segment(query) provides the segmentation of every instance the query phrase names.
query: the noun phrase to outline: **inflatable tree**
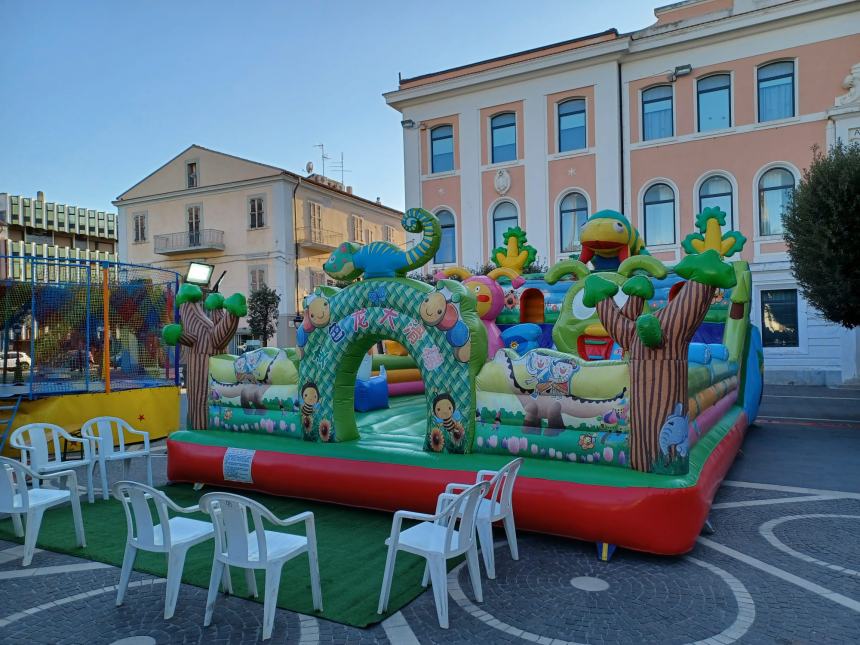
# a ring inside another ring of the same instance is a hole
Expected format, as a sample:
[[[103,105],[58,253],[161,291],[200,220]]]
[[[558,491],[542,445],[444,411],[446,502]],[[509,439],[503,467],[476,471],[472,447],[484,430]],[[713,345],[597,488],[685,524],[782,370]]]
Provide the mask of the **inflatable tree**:
[[[524,268],[535,261],[537,253],[536,249],[528,243],[526,233],[518,226],[507,229],[503,235],[503,239],[505,246],[501,246],[494,249],[491,255],[491,260],[498,268],[507,268],[521,274]]]
[[[183,284],[176,298],[180,313],[180,323],[166,325],[163,330],[164,341],[169,345],[181,344],[185,349],[185,378],[188,391],[188,416],[191,427],[196,430],[206,429],[208,425],[207,397],[208,393],[208,363],[211,356],[224,352],[236,332],[240,318],[248,313],[245,297],[237,293],[227,298],[218,293],[212,293],[203,301],[202,291],[197,285]]]
[[[622,262],[617,273],[629,277],[620,288],[629,298],[621,309],[613,299],[619,288],[617,284],[598,275],[590,275],[585,280],[584,305],[596,307],[600,320],[612,338],[628,353],[630,366],[631,398],[630,461],[632,469],[648,472],[652,470],[659,456],[660,433],[665,429],[673,430],[678,418],[686,416],[688,399],[688,348],[693,335],[704,319],[716,288],[727,289],[736,285],[736,277],[732,266],[722,261],[723,255],[731,255],[741,249],[745,239],[734,230],[722,235],[720,227],[726,216],[717,209],[707,209],[696,218],[700,233],[690,234],[682,245],[689,254],[673,268],[675,273],[687,281],[664,308],[654,313],[642,313],[645,302],[653,296],[653,285],[645,275],[632,273],[641,270],[658,278],[666,270],[657,259],[637,255]]]

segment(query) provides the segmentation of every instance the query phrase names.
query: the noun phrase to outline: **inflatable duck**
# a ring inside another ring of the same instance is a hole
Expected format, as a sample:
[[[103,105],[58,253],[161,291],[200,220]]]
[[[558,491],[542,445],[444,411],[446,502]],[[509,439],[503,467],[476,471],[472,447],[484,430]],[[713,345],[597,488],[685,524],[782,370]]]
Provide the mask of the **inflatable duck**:
[[[633,227],[628,219],[619,212],[611,210],[603,210],[593,214],[582,228],[580,235],[582,249],[579,259],[582,263],[591,262],[596,271],[616,271],[622,261],[633,255],[642,254],[648,254],[643,241],[637,229]]]

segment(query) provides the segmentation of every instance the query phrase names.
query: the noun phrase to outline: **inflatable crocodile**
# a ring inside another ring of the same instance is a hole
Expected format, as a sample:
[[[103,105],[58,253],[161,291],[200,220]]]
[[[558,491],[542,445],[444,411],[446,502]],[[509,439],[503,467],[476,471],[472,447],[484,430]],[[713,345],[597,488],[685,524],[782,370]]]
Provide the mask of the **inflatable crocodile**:
[[[390,242],[377,241],[363,246],[358,244],[347,242],[340,244],[323,267],[326,273],[334,279],[344,281],[352,281],[361,276],[369,278],[404,276],[407,272],[417,269],[431,260],[438,250],[441,238],[441,229],[437,217],[422,208],[414,208],[406,211],[402,219],[402,224],[405,230],[411,233],[423,233],[422,239],[413,247],[405,251]]]

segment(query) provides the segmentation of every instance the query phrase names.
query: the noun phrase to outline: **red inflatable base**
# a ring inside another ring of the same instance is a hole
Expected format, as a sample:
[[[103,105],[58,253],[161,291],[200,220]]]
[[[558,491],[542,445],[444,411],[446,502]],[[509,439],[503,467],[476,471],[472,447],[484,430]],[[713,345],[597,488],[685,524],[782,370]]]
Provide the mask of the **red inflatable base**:
[[[695,485],[681,488],[620,487],[580,484],[519,476],[514,497],[517,528],[596,542],[604,542],[630,549],[664,555],[682,554],[691,550],[708,515],[711,503],[742,442],[747,422],[743,412],[731,429],[710,454]],[[253,487],[223,480],[224,447],[176,441],[168,439],[168,478],[172,481],[198,482],[257,490],[265,493],[388,511],[403,509],[432,512],[438,495],[450,481],[464,481],[464,471],[435,469],[404,465],[290,454],[285,452],[256,450],[252,467]]]

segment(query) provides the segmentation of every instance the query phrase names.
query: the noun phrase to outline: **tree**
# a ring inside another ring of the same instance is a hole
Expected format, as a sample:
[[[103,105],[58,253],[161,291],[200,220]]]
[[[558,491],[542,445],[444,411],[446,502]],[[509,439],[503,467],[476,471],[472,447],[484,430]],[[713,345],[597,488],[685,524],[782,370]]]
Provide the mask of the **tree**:
[[[643,255],[632,256],[620,264],[617,273],[627,278],[620,290],[629,297],[621,308],[613,298],[619,289],[619,285],[595,273],[586,277],[583,304],[596,308],[601,322],[613,340],[629,353],[631,396],[630,461],[632,469],[647,472],[655,469],[659,456],[659,436],[664,424],[679,404],[686,415],[688,398],[687,364],[689,343],[707,313],[715,288],[730,288],[736,285],[735,271],[721,259],[740,251],[746,239],[734,230],[721,235],[720,227],[726,215],[717,209],[707,209],[696,218],[699,232],[687,236],[683,245],[689,254],[674,267],[675,273],[686,280],[684,286],[667,305],[655,313],[642,313],[646,302],[655,293],[652,282],[639,272],[645,272],[659,279],[665,277],[667,270],[657,259]],[[679,473],[686,472],[686,459],[671,466]],[[579,275],[587,273],[586,267],[574,259],[570,262],[580,264]]]
[[[264,284],[250,294],[248,301],[248,325],[253,336],[260,338],[266,347],[269,340],[275,333],[277,329],[277,319],[279,311],[280,295],[274,290]]]
[[[793,273],[806,299],[822,312],[828,320],[850,328],[860,325],[860,265],[857,242],[853,237],[860,228],[860,146],[856,143],[847,146],[840,141],[825,154],[815,148],[812,162],[794,192],[783,218],[784,234],[792,264]]]
[[[175,301],[179,306],[181,322],[167,325],[163,328],[162,335],[167,345],[174,346],[177,342],[185,347],[186,369],[185,377],[188,390],[188,417],[192,429],[199,430],[208,428],[208,371],[209,357],[224,351],[237,330],[239,319],[247,313],[245,297],[237,293],[225,299],[222,294],[212,293],[203,302],[203,292],[198,286],[188,283],[181,285]]]

